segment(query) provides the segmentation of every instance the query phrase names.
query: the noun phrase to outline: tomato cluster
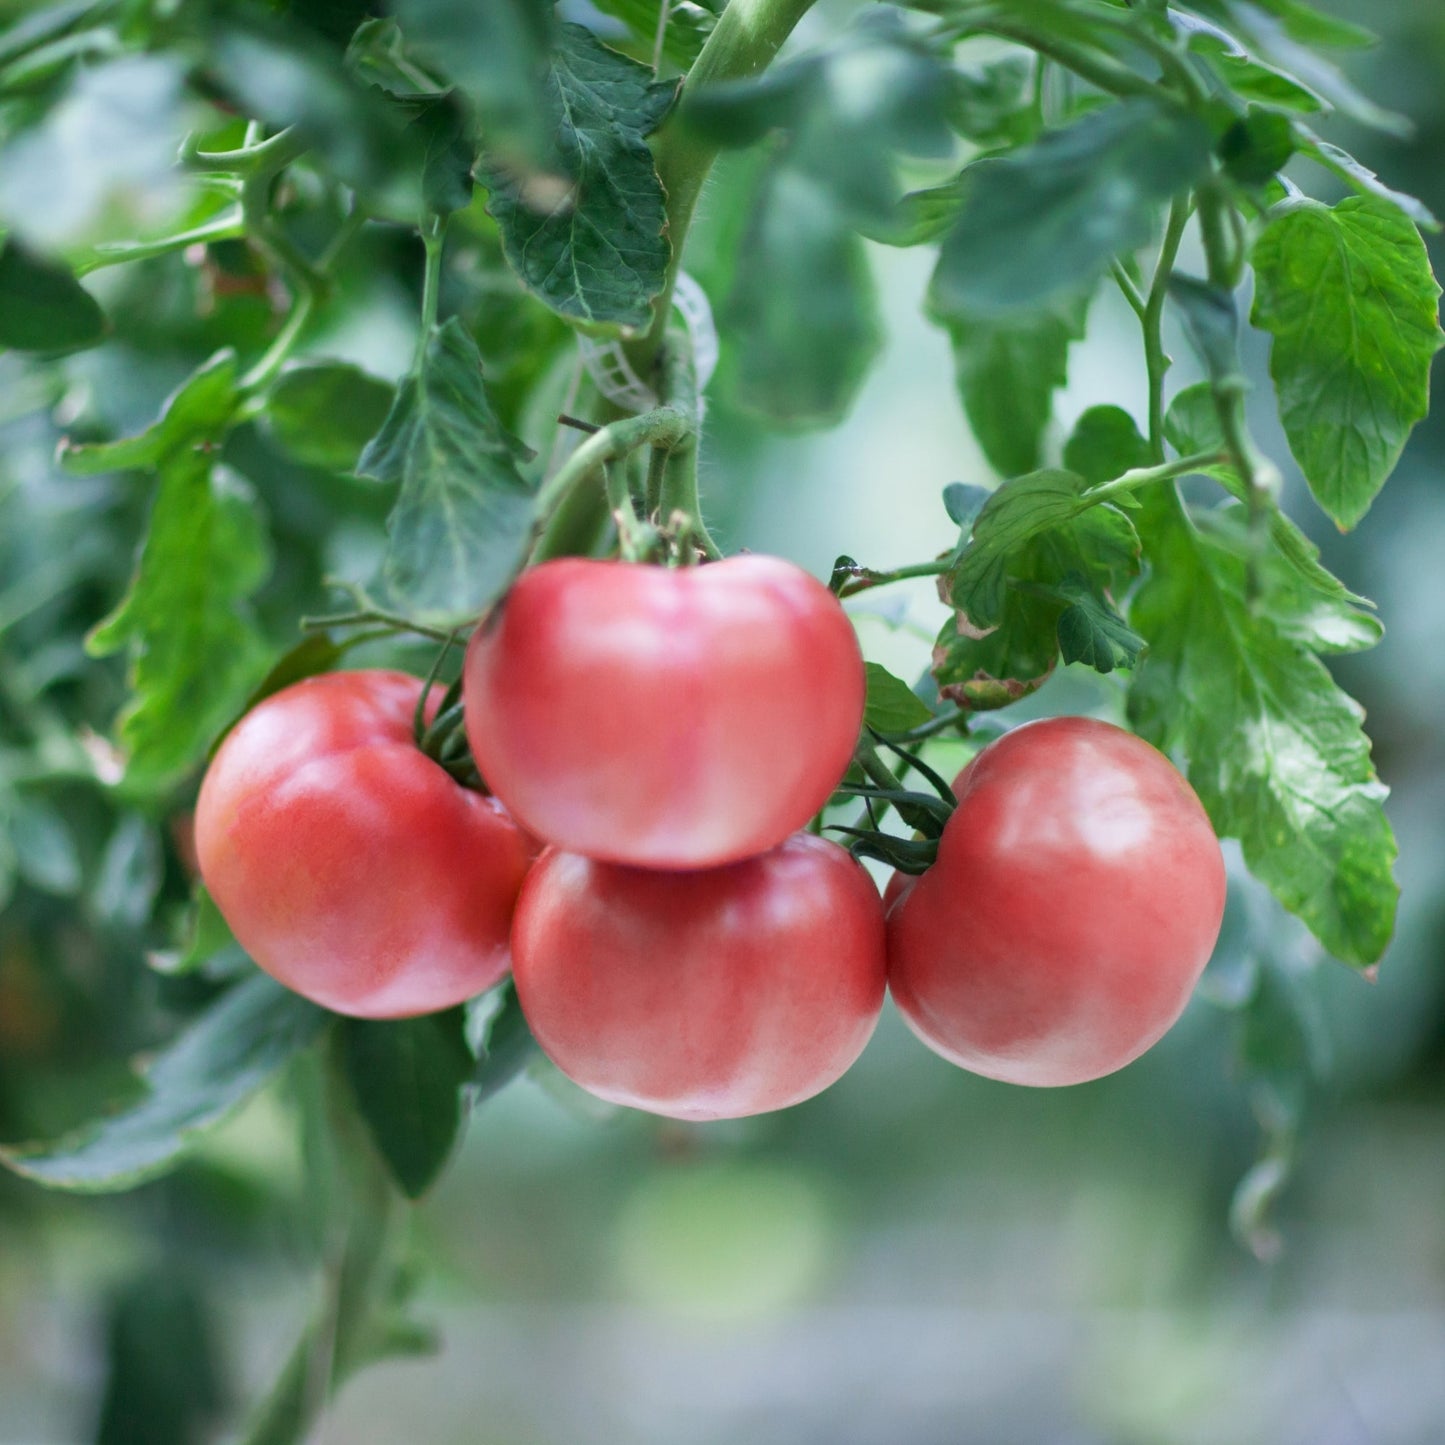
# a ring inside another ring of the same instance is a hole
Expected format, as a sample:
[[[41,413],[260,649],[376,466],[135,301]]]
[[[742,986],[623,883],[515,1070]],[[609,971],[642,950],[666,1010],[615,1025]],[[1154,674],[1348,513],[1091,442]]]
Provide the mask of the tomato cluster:
[[[777,1109],[817,1094],[850,1067],[871,1035],[887,986],[911,1029],[938,1054],[978,1074],[1033,1086],[1081,1082],[1122,1067],[1154,1043],[1181,1012],[1219,932],[1226,883],[1218,844],[1196,795],[1163,755],[1122,729],[1080,717],[1028,723],[983,749],[960,775],[934,864],[919,877],[896,874],[884,897],[849,852],[804,830],[848,770],[864,711],[864,668],[851,625],[831,592],[799,569],[768,557],[673,569],[575,558],[531,568],[472,636],[463,667],[464,731],[491,796],[463,787],[418,747],[414,724],[435,714],[441,691],[390,671],[336,673],[292,685],[253,708],[223,743],[202,786],[195,828],[202,876],[244,948],[283,983],[341,1013],[387,1018],[442,1009],[493,986],[511,966],[521,1007],[542,1049],[577,1083],[606,1099],[678,1118],[715,1119]]]

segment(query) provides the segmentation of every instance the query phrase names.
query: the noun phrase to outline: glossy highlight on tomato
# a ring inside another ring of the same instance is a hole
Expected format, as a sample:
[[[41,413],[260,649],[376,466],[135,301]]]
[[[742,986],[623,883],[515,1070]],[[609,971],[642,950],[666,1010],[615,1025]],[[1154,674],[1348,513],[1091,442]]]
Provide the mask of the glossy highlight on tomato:
[[[673,569],[611,561],[560,558],[527,570],[470,641],[465,665],[465,716],[471,749],[488,784],[529,831],[559,847],[605,860],[657,868],[713,867],[756,855],[781,843],[820,810],[849,766],[863,716],[866,677],[852,625],[832,593],[809,574],[778,558],[746,555],[711,564]]]
[[[298,993],[340,1013],[378,1018],[414,1015],[451,1006],[494,985],[510,966],[509,935],[512,912],[536,846],[496,800],[463,788],[415,746],[411,724],[423,683],[398,672],[373,670],[334,673],[301,681],[262,701],[227,736],[204,778],[196,813],[196,842],[203,881],[239,941],[259,966]],[[428,710],[434,711],[441,689],[434,689]]]
[[[935,865],[897,894],[888,915],[890,991],[910,1028],[935,1051],[972,1072],[1015,1083],[1046,1086],[1083,1082],[1122,1068],[1155,1043],[1180,1015],[1212,951],[1222,919],[1227,884],[1220,848],[1201,803],[1184,778],[1158,750],[1119,727],[1086,718],[1062,717],[1027,723],[987,746],[961,773],[954,787],[960,804],[944,828]]]
[[[717,869],[668,873],[613,865],[555,849],[542,854],[523,889],[513,932],[514,976],[520,1004],[540,1046],[567,1076],[603,1099],[672,1117],[697,1120],[737,1117],[785,1107],[811,1097],[839,1078],[862,1052],[876,1022],[885,992],[882,902],[868,873],[838,845],[802,832],[760,857]]]

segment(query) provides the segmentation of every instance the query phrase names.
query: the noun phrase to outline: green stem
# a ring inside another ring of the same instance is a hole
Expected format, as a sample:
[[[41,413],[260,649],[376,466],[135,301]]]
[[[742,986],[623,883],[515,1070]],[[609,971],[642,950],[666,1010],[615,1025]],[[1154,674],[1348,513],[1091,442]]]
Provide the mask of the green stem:
[[[1164,352],[1162,340],[1162,318],[1169,280],[1191,211],[1191,201],[1187,195],[1176,198],[1171,208],[1165,234],[1148,295],[1142,320],[1148,386],[1149,448],[1152,461],[1162,464],[1165,460],[1163,425],[1164,417],[1164,378],[1173,360]]]
[[[673,250],[663,290],[654,304],[651,324],[646,332],[626,345],[625,353],[636,374],[645,380],[652,375],[672,307],[672,294],[689,227],[703,184],[718,151],[716,143],[693,132],[688,126],[675,121],[663,127],[654,146],[658,174],[667,198],[667,228]],[[713,83],[746,78],[765,69],[815,0],[730,0],[684,81],[682,97]]]
[[[312,1319],[242,1437],[242,1445],[304,1445],[338,1385],[369,1360],[387,1353],[382,1307],[396,1280],[401,1220],[394,1191],[359,1122],[348,1094],[334,1034],[318,1079],[307,1080],[306,1101],[312,1135],[307,1145],[326,1156],[327,1183],[336,1187],[320,1191],[330,1204],[322,1279],[322,1297]]]
[[[1218,451],[1196,453],[1154,466],[1129,470],[1117,478],[1085,492],[1081,499],[1091,505],[1120,494],[1130,493],[1152,484],[1199,472],[1230,459],[1227,455]]]
[[[315,286],[299,276],[292,276],[297,289],[296,298],[284,324],[264,354],[242,378],[240,386],[243,392],[254,392],[263,389],[281,368],[309,320],[318,300],[318,293]]]
[[[836,593],[841,599],[878,586],[886,585],[905,579],[943,575],[952,569],[953,564],[948,558],[882,571],[860,567],[843,569],[846,575]]]
[[[1116,259],[1111,264],[1111,273],[1125,299],[1142,323],[1146,318],[1147,306],[1146,298],[1121,262]]]
[[[970,33],[1009,40],[1022,45],[1077,75],[1105,93],[1121,97],[1158,95],[1159,89],[1157,85],[1116,62],[1004,17],[982,19],[970,27]]]
[[[536,539],[532,554],[532,561],[565,554],[556,548],[567,540],[557,534],[565,507],[569,522],[574,514],[592,516],[599,501],[604,510],[607,504],[605,490],[585,486],[610,463],[643,446],[655,446],[671,451],[693,435],[694,421],[675,407],[663,406],[641,415],[619,419],[586,437],[538,493]],[[572,499],[587,497],[590,492],[595,499],[584,508]]]
[[[400,615],[374,608],[367,608],[345,613],[303,617],[300,622],[300,629],[305,632],[323,631],[333,627],[365,625],[381,625],[394,632],[403,632],[422,637],[441,643],[450,643],[456,637],[456,630],[446,631],[415,622]]]
[[[895,772],[880,755],[866,730],[860,737],[855,749],[854,761],[878,788],[892,796],[888,800],[906,825],[931,838],[937,838],[941,830],[939,818],[926,807],[907,801],[907,794]],[[846,788],[839,791],[850,791]]]
[[[144,260],[182,250],[194,245],[239,238],[246,234],[246,220],[240,207],[232,207],[211,220],[186,231],[148,242],[119,242],[97,244],[89,254],[73,263],[76,275],[84,275],[101,268],[126,262]]]
[[[433,217],[421,232],[425,250],[425,264],[420,327],[412,370],[419,370],[428,344],[437,323],[439,303],[440,279],[446,221],[444,217]]]
[[[1257,447],[1250,432],[1246,412],[1247,380],[1240,374],[1212,376],[1209,383],[1224,442],[1232,462],[1246,488],[1246,500],[1252,525],[1258,524],[1264,499],[1278,489],[1281,481],[1276,467]],[[1209,280],[1213,285],[1232,292],[1239,282],[1245,260],[1242,249],[1233,245],[1224,210],[1230,204],[1215,183],[1202,186],[1199,195],[1201,231]]]
[[[183,164],[194,164],[209,170],[223,170],[243,174],[267,169],[273,175],[308,147],[299,140],[294,128],[289,127],[264,140],[251,140],[251,136],[259,136],[261,129],[260,122],[251,121],[247,130],[247,143],[240,148],[228,151],[207,152],[187,147],[183,149],[180,159]]]

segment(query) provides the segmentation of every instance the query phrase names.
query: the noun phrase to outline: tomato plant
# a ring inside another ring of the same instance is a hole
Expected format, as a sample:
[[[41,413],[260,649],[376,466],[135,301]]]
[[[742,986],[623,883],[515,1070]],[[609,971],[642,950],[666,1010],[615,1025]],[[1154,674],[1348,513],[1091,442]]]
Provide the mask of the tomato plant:
[[[1225,902],[1225,870],[1217,841],[1199,800],[1166,758],[1141,740],[1105,722],[1067,717],[1029,722],[983,749],[955,781],[958,807],[943,830],[936,864],[898,895],[889,916],[889,990],[910,1026],[935,1051],[974,1072],[1024,1085],[1081,1083],[1121,1068],[1158,1040],[1181,1013],[1216,944]]]
[[[567,1076],[603,1099],[682,1119],[720,1119],[783,1108],[812,1096],[838,1079],[860,1054],[876,1023],[884,995],[883,919],[876,885],[840,846],[803,832],[758,857],[717,869],[663,872],[622,867],[554,849],[544,854],[529,877],[519,904],[514,940],[516,986],[524,1013],[540,1045]]]
[[[443,1010],[492,987],[508,972],[511,915],[535,846],[497,801],[461,787],[415,744],[412,725],[424,684],[399,673],[371,670],[334,673],[298,682],[259,703],[229,733],[206,772],[196,810],[196,845],[204,883],[243,947],[260,967],[300,995],[344,1014],[381,1019]]]
[[[76,1192],[122,1191],[225,1155],[195,1147],[262,1090],[305,1141],[305,1190],[241,1128],[274,1209],[317,1200],[316,1271],[325,1298],[240,1440],[298,1445],[352,1371],[416,1344],[405,1210],[442,1175],[475,1104],[524,1075],[579,1103],[555,1065],[605,1096],[688,1118],[781,1109],[847,1068],[879,1007],[879,911],[888,910],[898,1004],[926,1039],[973,1070],[1040,1083],[1090,1077],[1131,1059],[1175,1016],[1210,951],[1227,843],[1229,909],[1204,990],[1225,1023],[1153,1055],[1188,1078],[1168,1098],[1221,1098],[1231,1162],[1256,1149],[1229,1216],[1238,1237],[1263,1254],[1338,1032],[1381,1074],[1427,1047],[1434,819],[1413,816],[1432,779],[1434,502],[1410,470],[1373,511],[1427,405],[1439,329],[1429,207],[1340,147],[1342,139],[1409,175],[1408,122],[1368,98],[1360,27],[1305,0],[910,0],[815,8],[809,0],[358,0],[148,4],[140,0],[18,0],[0,21],[0,1142],[0,1164],[31,1181]],[[706,1138],[715,1150],[801,1146],[816,1121],[846,1116],[838,1159],[922,1139],[940,1162],[975,1086],[955,1071],[907,1128],[823,1104]],[[164,1416],[178,1445],[216,1426],[226,1390],[179,1387],[114,1348],[103,1438]],[[1396,840],[1360,703],[1365,697],[1416,844],[1396,968],[1365,990],[1397,930]],[[113,1255],[167,1260],[199,1195],[188,1170]],[[877,1110],[918,1096],[905,1052],[881,1047],[842,1085]],[[1441,85],[1378,71],[1432,138]],[[632,1118],[662,1158],[698,1146],[689,1131]],[[1383,627],[1358,587],[1381,590],[1397,647],[1364,659]],[[880,903],[856,859],[900,870]],[[505,978],[510,910],[520,890],[516,986]],[[194,809],[204,890],[194,886],[183,821]],[[1069,1132],[1070,1095],[1028,1104]],[[527,829],[558,846],[529,875]],[[1429,146],[1413,152],[1422,184],[1439,183]],[[1024,1133],[1016,1157],[1053,1157]]]
[[[663,868],[713,867],[765,852],[806,824],[826,803],[851,761],[864,708],[864,672],[852,625],[831,593],[808,574],[776,558],[745,556],[707,565],[675,569],[586,560],[554,560],[528,570],[476,632],[467,652],[464,695],[468,735],[482,775],[533,833],[564,849],[607,860]]]

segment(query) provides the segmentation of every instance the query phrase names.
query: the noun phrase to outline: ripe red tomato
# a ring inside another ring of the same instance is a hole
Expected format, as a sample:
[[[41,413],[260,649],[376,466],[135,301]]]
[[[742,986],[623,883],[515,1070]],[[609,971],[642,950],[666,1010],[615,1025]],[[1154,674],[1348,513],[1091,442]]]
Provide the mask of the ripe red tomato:
[[[1063,717],[1028,723],[987,746],[963,771],[954,785],[960,804],[944,828],[936,864],[907,888],[889,914],[889,985],[896,1003],[915,1033],[936,1052],[973,1072],[1022,1085],[1062,1085],[1093,1079],[1123,1067],[1156,1042],[1181,1013],[1218,937],[1225,899],[1225,874],[1219,845],[1196,794],[1162,754],[1121,728],[1085,718]]]
[[[496,800],[465,789],[414,745],[411,719],[422,685],[416,678],[389,671],[355,671],[310,678],[261,701],[228,735],[206,774],[196,810],[196,842],[203,881],[238,939],[257,964],[293,990],[338,1012],[365,1017],[402,1017],[446,1008],[495,984],[509,968],[509,930],[513,908],[535,846]]]
[[[465,714],[472,751],[487,783],[531,832],[560,847],[610,861],[659,868],[711,867],[763,853],[806,824],[825,802],[849,766],[862,718],[866,678],[852,624],[828,588],[790,563],[768,556],[744,556],[680,570],[582,558],[550,561],[526,572],[469,644],[465,667]]]
[[[514,976],[521,1007],[541,1047],[570,1078],[604,1099],[669,1116],[695,1120],[737,1117],[785,1107],[817,1094],[843,1074],[861,1052],[875,1026],[884,994],[884,933],[880,895],[866,871],[836,844],[802,832],[762,856],[718,869],[664,872],[623,867],[556,850],[545,851],[522,890],[513,932]]]

